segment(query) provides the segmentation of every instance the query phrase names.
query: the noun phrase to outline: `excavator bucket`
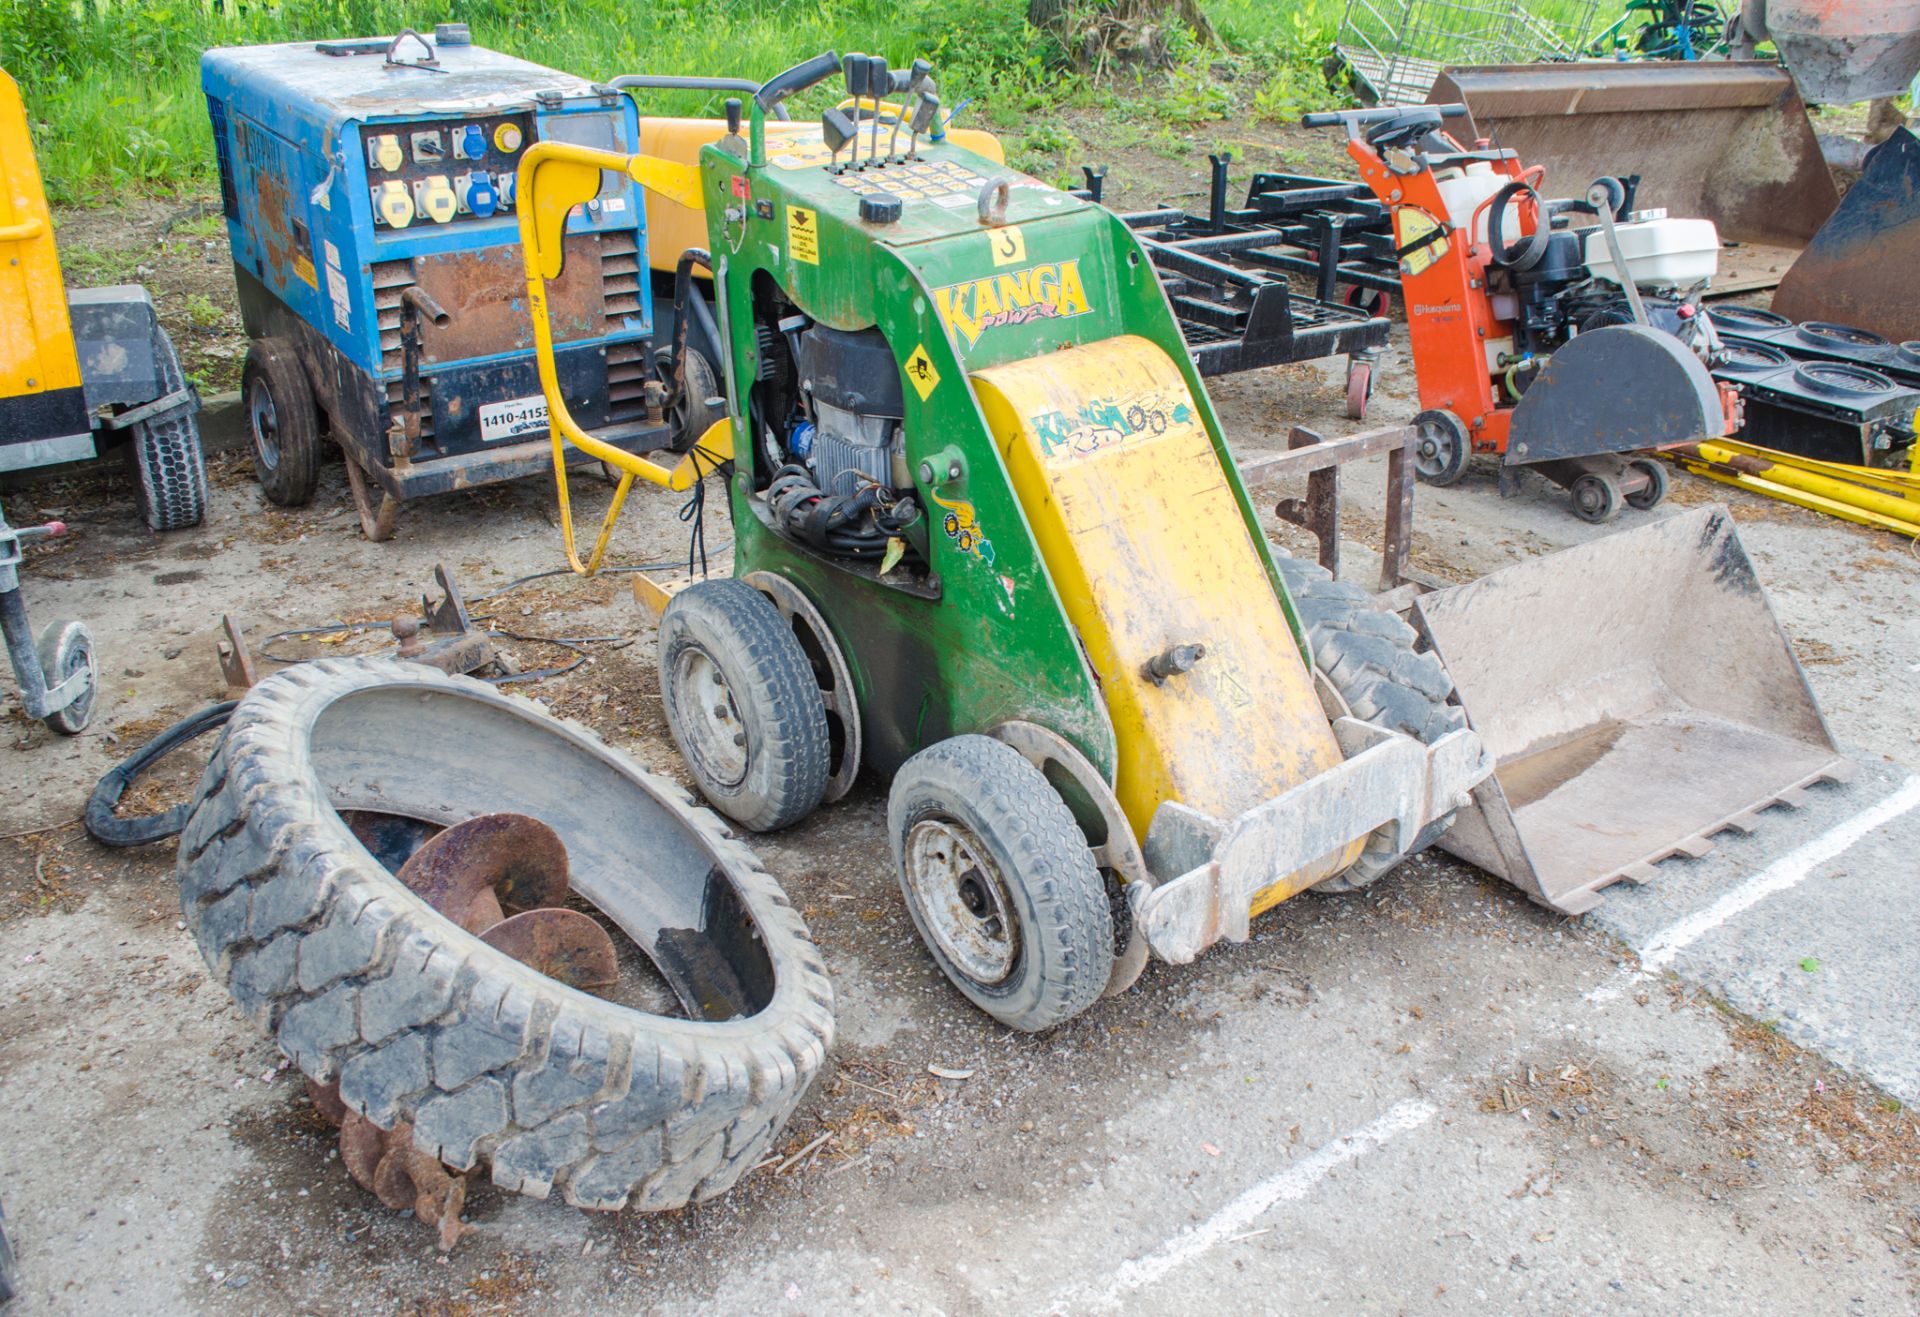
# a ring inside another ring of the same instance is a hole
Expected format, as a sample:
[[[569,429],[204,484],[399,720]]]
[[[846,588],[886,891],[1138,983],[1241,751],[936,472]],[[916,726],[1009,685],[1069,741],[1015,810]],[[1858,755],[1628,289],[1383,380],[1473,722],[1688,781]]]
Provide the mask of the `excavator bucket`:
[[[1671,215],[1712,219],[1723,239],[1796,251],[1805,246],[1838,204],[1837,193],[1794,81],[1774,63],[1724,61],[1639,61],[1449,67],[1437,79],[1428,102],[1466,104],[1476,133],[1518,153],[1523,163],[1547,167],[1543,195],[1579,197],[1596,177],[1639,175],[1636,209],[1665,208]]]
[[[1416,619],[1451,673],[1471,723],[1497,763],[1439,845],[1520,887],[1539,903],[1572,915],[1592,909],[1610,883],[1648,881],[1657,862],[1678,854],[1698,858],[1720,830],[1751,830],[1758,810],[1794,802],[1809,785],[1849,774],[1725,507],[1709,506],[1511,567],[1416,601]]]
[[[1784,276],[1772,304],[1773,310],[1794,320],[1827,322],[1871,330],[1900,343],[1920,335],[1920,287],[1913,273],[1920,268],[1920,139],[1902,127],[1867,156],[1865,170],[1831,218]]]

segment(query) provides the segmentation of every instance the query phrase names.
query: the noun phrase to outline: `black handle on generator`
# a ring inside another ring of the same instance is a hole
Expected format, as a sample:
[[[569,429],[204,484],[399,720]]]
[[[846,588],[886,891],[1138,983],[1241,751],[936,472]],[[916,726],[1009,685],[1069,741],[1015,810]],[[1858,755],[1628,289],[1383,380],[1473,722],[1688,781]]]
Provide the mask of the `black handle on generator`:
[[[841,59],[836,52],[828,51],[788,69],[762,84],[754,97],[764,112],[773,112],[780,102],[841,72]]]
[[[1468,117],[1468,108],[1460,102],[1451,104],[1385,107],[1367,109],[1315,112],[1304,115],[1301,121],[1303,127],[1324,127],[1340,125],[1360,125],[1381,122],[1429,110],[1435,112],[1440,119],[1463,118]]]

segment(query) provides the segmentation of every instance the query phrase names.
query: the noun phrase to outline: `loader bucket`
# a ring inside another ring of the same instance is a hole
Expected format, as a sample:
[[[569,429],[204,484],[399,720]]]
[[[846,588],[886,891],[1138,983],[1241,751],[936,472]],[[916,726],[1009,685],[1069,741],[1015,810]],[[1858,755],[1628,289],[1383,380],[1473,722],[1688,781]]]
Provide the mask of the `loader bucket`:
[[[1784,276],[1772,303],[1774,311],[1798,321],[1820,321],[1871,330],[1900,343],[1920,336],[1920,286],[1914,274],[1920,267],[1920,139],[1903,127],[1869,153],[1862,177],[1848,192],[1838,209]]]
[[[1850,766],[1841,758],[1725,507],[1708,506],[1512,567],[1416,601],[1416,619],[1451,673],[1471,723],[1497,763],[1439,845],[1526,891],[1535,901],[1570,915],[1590,910],[1612,882],[1647,882],[1657,862],[1677,854],[1703,856],[1722,829],[1750,830],[1757,810],[1794,802],[1809,784],[1846,777]]]
[[[1772,63],[1717,61],[1643,61],[1471,66],[1445,69],[1433,87],[1429,103],[1464,102],[1478,135],[1518,153],[1522,164],[1546,166],[1543,196],[1579,198],[1598,177],[1639,175],[1636,209],[1665,208],[1673,216],[1712,219],[1725,240],[1797,249],[1804,246],[1836,207],[1839,198],[1793,79]]]

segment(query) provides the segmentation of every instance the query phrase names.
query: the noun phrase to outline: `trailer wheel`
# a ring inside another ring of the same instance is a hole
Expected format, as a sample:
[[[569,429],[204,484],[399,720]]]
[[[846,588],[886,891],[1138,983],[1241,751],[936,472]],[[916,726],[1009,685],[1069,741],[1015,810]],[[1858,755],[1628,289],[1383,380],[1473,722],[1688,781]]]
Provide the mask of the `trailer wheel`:
[[[719,1194],[762,1158],[822,1065],[833,1034],[831,982],[797,912],[753,855],[680,785],[647,772],[585,730],[482,683],[398,660],[315,661],[266,678],[241,701],[202,779],[178,849],[182,915],[212,975],[308,1078],[337,1085],[345,1106],[386,1130],[409,1124],[415,1149],[463,1170],[488,1162],[496,1185],[544,1199],[557,1187],[571,1205],[600,1209],[669,1210]],[[535,814],[565,841],[573,889],[647,953],[686,1015],[663,1014],[619,989],[610,1000],[572,988],[465,930],[405,885],[360,841],[341,812],[441,827],[501,809]]]
[[[1626,505],[1636,510],[1645,511],[1657,506],[1666,498],[1669,490],[1669,476],[1665,464],[1654,458],[1635,458],[1627,463],[1627,469],[1643,474],[1649,483],[1637,492],[1625,496]]]
[[[90,633],[83,623],[73,620],[57,620],[44,627],[37,644],[37,655],[47,686],[51,689],[76,674],[86,673],[81,694],[65,707],[48,714],[44,720],[48,727],[64,736],[78,735],[90,722],[98,686],[98,664]]]
[[[754,832],[774,831],[798,821],[820,805],[830,773],[830,747],[826,713],[814,672],[794,632],[770,600],[742,580],[726,579],[699,582],[673,596],[659,623],[659,684],[672,736],[700,790],[714,807]]]
[[[1396,615],[1376,607],[1366,592],[1351,584],[1334,580],[1324,568],[1309,560],[1276,555],[1276,564],[1304,630],[1317,667],[1338,692],[1355,718],[1409,735],[1427,745],[1466,725],[1465,710],[1449,701],[1454,683],[1436,654],[1419,651],[1417,631]],[[1384,837],[1371,837],[1359,860],[1346,871],[1317,885],[1319,891],[1353,890],[1381,878],[1405,858],[1434,843],[1452,821],[1450,814],[1430,824],[1403,855],[1396,855]]]
[[[282,507],[304,506],[312,500],[318,482],[319,448],[317,411],[308,378],[292,344],[285,339],[258,339],[250,344],[243,372],[243,396],[256,478],[270,501]]]
[[[966,734],[943,741],[911,757],[895,776],[888,802],[888,831],[902,891],[917,931],[943,972],[976,1006],[1009,1027],[1030,1032],[1046,1029],[1083,1012],[1101,996],[1111,975],[1116,948],[1107,889],[1074,816],[1041,772],[1003,741]]]
[[[1591,524],[1603,524],[1616,518],[1622,509],[1622,497],[1618,484],[1609,476],[1597,473],[1588,473],[1577,478],[1569,487],[1572,510],[1582,520]]]
[[[208,505],[208,482],[196,413],[198,402],[191,400],[132,426],[129,452],[134,470],[137,502],[142,518],[152,531],[165,532],[200,525]],[[166,331],[155,326],[153,344],[160,371],[163,396],[185,389],[188,384]]]
[[[1456,483],[1464,473],[1472,443],[1466,427],[1454,413],[1441,409],[1431,409],[1417,414],[1413,423],[1419,435],[1415,448],[1415,473],[1423,482],[1442,487]]]

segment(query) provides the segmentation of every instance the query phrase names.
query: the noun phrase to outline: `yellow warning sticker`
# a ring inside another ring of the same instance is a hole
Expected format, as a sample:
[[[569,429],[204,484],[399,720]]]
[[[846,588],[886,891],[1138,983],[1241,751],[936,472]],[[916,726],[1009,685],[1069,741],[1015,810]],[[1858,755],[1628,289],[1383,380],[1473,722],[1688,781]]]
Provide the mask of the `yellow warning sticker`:
[[[1020,264],[1026,261],[1026,250],[1023,233],[1018,226],[1006,226],[991,231],[987,234],[993,261],[996,266],[1004,266]]]
[[[814,210],[790,205],[787,209],[787,245],[794,260],[815,265],[819,265],[819,254],[817,224],[817,215]]]
[[[925,403],[939,383],[940,377],[923,344],[916,346],[905,363],[905,373],[921,400]]]
[[[1410,206],[1403,206],[1396,210],[1395,215],[1400,260],[1403,276],[1410,277],[1423,272],[1445,256],[1449,249],[1447,238],[1448,228],[1442,222],[1423,210]]]

